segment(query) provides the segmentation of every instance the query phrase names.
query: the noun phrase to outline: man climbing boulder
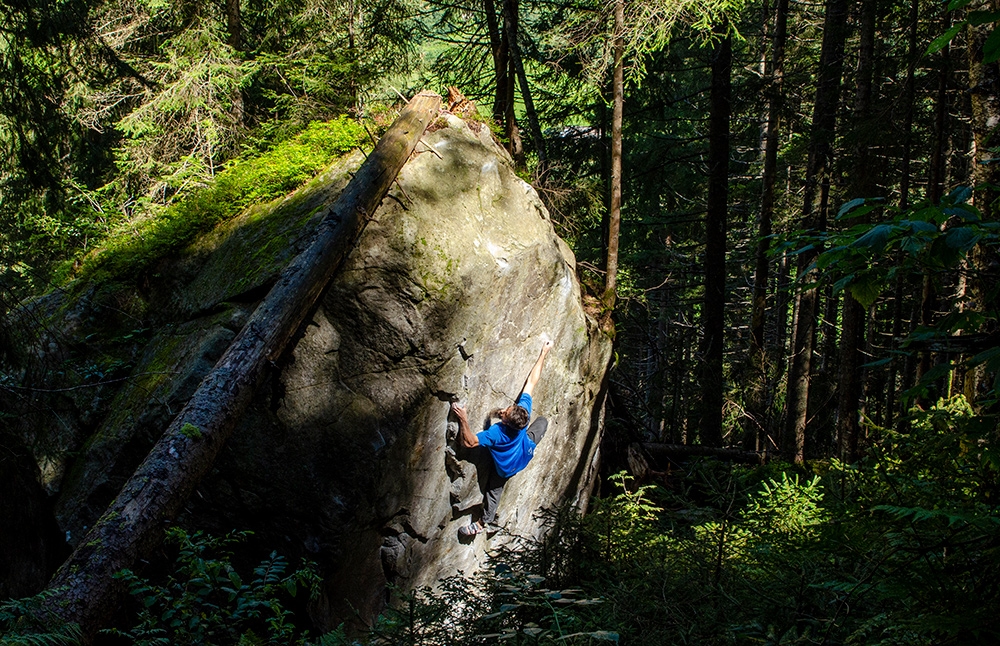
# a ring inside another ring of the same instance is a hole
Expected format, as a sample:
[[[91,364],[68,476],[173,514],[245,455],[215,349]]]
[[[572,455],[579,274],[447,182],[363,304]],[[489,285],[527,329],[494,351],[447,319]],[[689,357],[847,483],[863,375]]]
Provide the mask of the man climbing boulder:
[[[503,489],[509,478],[525,468],[533,456],[535,449],[547,430],[548,422],[544,417],[538,417],[529,425],[532,407],[532,393],[540,378],[544,361],[553,344],[551,340],[546,339],[536,361],[530,371],[523,388],[515,404],[490,412],[490,418],[499,417],[499,422],[494,423],[487,429],[476,434],[472,433],[465,408],[456,402],[451,405],[458,422],[460,443],[464,448],[486,447],[491,454],[490,471],[487,481],[482,518],[458,530],[462,536],[471,537],[484,531],[495,532],[495,519]]]

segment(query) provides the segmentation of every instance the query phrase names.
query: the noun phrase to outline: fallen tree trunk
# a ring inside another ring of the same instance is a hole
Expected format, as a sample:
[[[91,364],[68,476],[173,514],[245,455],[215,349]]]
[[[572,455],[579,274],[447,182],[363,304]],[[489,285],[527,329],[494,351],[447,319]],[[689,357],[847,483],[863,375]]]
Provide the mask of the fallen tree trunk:
[[[164,528],[176,515],[213,462],[250,401],[268,363],[277,360],[373,214],[429,124],[437,116],[441,99],[435,94],[422,92],[411,100],[322,219],[312,244],[292,261],[234,341],[123,488],[121,492],[50,581],[47,609],[65,620],[78,623],[86,635],[93,635],[114,607],[119,590],[112,575],[150,553],[161,540]]]
[[[737,449],[727,449],[696,445],[687,445],[656,443],[642,443],[641,446],[655,459],[685,460],[694,457],[712,457],[726,461],[753,464],[760,464],[764,462],[765,454]]]

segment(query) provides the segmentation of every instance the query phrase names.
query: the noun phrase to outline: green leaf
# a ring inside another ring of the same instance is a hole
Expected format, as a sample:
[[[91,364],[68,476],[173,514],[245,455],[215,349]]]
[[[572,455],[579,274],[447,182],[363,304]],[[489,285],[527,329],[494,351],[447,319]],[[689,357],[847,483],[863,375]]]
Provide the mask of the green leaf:
[[[935,365],[924,375],[920,379],[920,384],[929,384],[940,378],[946,377],[953,368],[952,364],[949,362],[944,362]]]
[[[849,291],[854,298],[866,308],[870,307],[878,297],[884,286],[881,280],[869,276],[864,279],[849,286]]]
[[[893,229],[893,226],[885,224],[878,224],[851,244],[850,247],[873,249],[877,249],[884,248]]]
[[[973,191],[972,186],[958,186],[949,193],[948,196],[952,203],[956,205],[965,203],[972,197]]]
[[[971,3],[971,0],[951,0],[948,5],[947,10],[952,11],[966,6]]]
[[[980,220],[980,215],[978,209],[968,204],[963,204],[959,205],[946,207],[942,211],[950,217],[958,217],[966,221],[970,221],[975,222]]]
[[[933,223],[921,220],[905,220],[900,223],[901,226],[910,228],[913,232],[930,233],[938,233],[938,228]]]
[[[855,198],[842,205],[837,214],[837,219],[841,218],[853,209],[864,204],[866,200],[863,198]]]
[[[893,359],[893,357],[887,357],[881,359],[866,363],[861,366],[861,368],[871,368],[880,367],[889,364]]]
[[[918,255],[924,248],[924,242],[914,237],[908,237],[903,239],[901,246],[902,250],[914,256]]]
[[[976,366],[1000,358],[1000,347],[995,347],[986,350],[976,355],[969,360],[969,366]]]
[[[972,25],[978,26],[989,23],[1000,21],[1000,12],[994,11],[995,12],[983,11],[973,11],[968,14],[967,20]]]
[[[837,219],[842,220],[848,220],[864,216],[876,209],[878,205],[874,204],[866,204],[866,205],[852,210],[851,212],[843,216],[837,216]]]
[[[1000,60],[1000,27],[995,27],[986,40],[983,46],[983,64],[990,64]]]
[[[833,293],[838,293],[850,285],[856,276],[853,273],[843,277],[834,283],[833,288]]]
[[[941,50],[948,45],[953,38],[960,32],[965,25],[965,21],[963,21],[954,25],[943,34],[934,40],[929,46],[925,52],[925,55],[933,54]]]
[[[822,270],[839,261],[845,256],[844,251],[848,248],[845,246],[840,246],[828,250],[820,255],[817,259],[815,264],[817,268]]]
[[[946,244],[952,248],[964,252],[969,251],[981,238],[981,236],[968,227],[954,227],[945,232],[944,237]]]

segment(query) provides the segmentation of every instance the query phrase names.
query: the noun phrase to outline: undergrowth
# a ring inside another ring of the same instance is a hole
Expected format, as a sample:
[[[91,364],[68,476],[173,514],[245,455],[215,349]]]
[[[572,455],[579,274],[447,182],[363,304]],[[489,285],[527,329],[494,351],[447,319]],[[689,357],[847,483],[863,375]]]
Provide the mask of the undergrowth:
[[[994,417],[976,415],[960,396],[914,414],[902,429],[869,428],[872,446],[869,456],[855,465],[821,461],[805,467],[777,464],[747,469],[704,460],[674,473],[667,486],[638,485],[623,473],[612,478],[613,494],[594,501],[584,517],[569,508],[539,511],[548,531],[543,539],[496,540],[487,566],[473,576],[455,575],[428,589],[393,591],[394,602],[362,633],[349,636],[341,629],[318,637],[309,631],[304,617],[291,614],[287,605],[299,590],[314,592],[320,579],[309,567],[289,572],[285,560],[273,553],[248,577],[234,571],[228,552],[238,535],[220,539],[173,530],[169,538],[178,548],[177,560],[165,582],[152,583],[129,572],[121,573],[140,609],[131,627],[114,632],[136,644],[322,644],[326,646],[486,644],[877,644],[890,646],[1000,642],[1000,506],[1000,466]],[[0,628],[22,636],[30,624],[31,599],[0,606]],[[37,629],[64,641],[2,641],[7,643],[72,643],[72,629],[38,625]]]
[[[137,609],[131,627],[106,629],[105,635],[117,637],[137,646],[152,646],[218,644],[238,644],[242,646],[261,644],[308,644],[307,621],[295,616],[288,608],[289,601],[302,593],[315,598],[321,581],[312,564],[308,563],[290,572],[286,559],[273,552],[254,569],[252,575],[242,576],[232,564],[232,549],[247,536],[247,532],[235,532],[224,537],[212,537],[199,532],[190,534],[176,527],[167,531],[166,542],[168,548],[177,550],[174,565],[165,581],[151,581],[127,569],[115,575],[124,581]]]

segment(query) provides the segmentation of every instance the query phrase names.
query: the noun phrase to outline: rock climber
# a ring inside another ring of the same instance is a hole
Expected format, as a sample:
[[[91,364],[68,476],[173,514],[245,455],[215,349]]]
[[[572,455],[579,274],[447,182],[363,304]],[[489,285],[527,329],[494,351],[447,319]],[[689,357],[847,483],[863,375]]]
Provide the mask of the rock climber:
[[[535,363],[531,369],[517,402],[507,408],[491,411],[490,418],[499,417],[499,422],[493,424],[486,430],[473,434],[470,428],[465,408],[456,402],[451,405],[458,422],[460,443],[464,448],[487,447],[491,455],[490,472],[487,481],[482,518],[458,530],[462,536],[469,537],[485,531],[493,532],[497,509],[503,489],[509,478],[525,468],[533,456],[535,448],[546,432],[548,423],[544,417],[538,417],[528,426],[532,407],[532,393],[540,378],[544,361],[554,342],[546,339]]]

